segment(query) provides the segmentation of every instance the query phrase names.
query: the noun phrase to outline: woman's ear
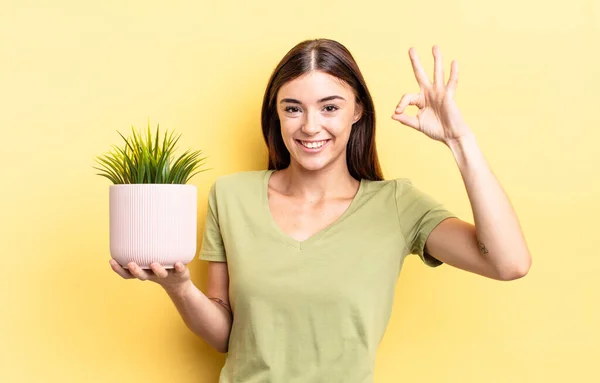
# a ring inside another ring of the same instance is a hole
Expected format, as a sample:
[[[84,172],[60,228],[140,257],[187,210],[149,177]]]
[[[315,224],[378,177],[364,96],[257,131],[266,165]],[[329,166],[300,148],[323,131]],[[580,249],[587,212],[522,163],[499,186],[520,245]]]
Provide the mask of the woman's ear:
[[[363,109],[362,104],[361,104],[357,102],[355,105],[355,109],[353,121],[353,124],[360,120],[360,119],[362,116]]]

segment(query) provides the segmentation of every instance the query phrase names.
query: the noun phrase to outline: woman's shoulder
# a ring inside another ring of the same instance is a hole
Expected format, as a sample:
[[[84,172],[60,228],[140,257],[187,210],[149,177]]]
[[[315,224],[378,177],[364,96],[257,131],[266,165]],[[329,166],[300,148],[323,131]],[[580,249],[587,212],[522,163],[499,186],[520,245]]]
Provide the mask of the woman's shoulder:
[[[217,194],[228,193],[243,193],[254,189],[258,189],[262,187],[266,177],[271,170],[253,170],[251,171],[244,171],[218,176],[215,181],[213,187]]]
[[[411,204],[424,198],[431,198],[424,191],[417,187],[411,178],[395,178],[379,181],[373,181],[363,180],[364,186],[364,193],[369,200],[383,200],[389,202],[396,201],[396,204]]]
[[[377,181],[363,179],[362,181],[365,185],[365,189],[366,189],[372,192],[375,192],[387,190],[401,191],[402,189],[414,187],[412,179],[408,178],[391,178],[393,179],[388,179]]]
[[[225,184],[235,184],[253,182],[262,181],[267,174],[271,170],[251,170],[249,171],[242,171],[219,176],[216,180],[216,183]]]

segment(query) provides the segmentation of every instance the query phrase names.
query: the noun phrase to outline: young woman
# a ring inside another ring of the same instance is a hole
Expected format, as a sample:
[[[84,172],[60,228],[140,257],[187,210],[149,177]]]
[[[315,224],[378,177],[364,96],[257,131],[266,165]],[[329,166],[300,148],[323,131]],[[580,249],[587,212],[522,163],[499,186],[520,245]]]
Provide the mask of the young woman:
[[[206,295],[191,283],[188,269],[179,263],[170,272],[154,263],[150,272],[130,263],[128,272],[111,260],[112,269],[125,278],[147,279],[163,285],[189,328],[221,352],[228,352],[220,382],[372,382],[375,356],[391,312],[397,278],[407,254],[418,254],[426,265],[434,267],[443,263],[487,277],[505,281],[523,277],[528,271],[532,261],[515,214],[503,190],[489,168],[469,127],[465,123],[454,100],[458,77],[458,66],[454,61],[446,84],[440,49],[433,47],[435,66],[433,82],[428,79],[413,48],[408,52],[421,92],[402,96],[392,118],[446,145],[451,150],[462,175],[472,207],[475,225],[462,221],[406,179],[384,180],[379,166],[375,143],[375,116],[373,102],[363,78],[350,52],[336,41],[321,39],[301,42],[282,59],[269,80],[262,107],[262,129],[269,152],[269,170],[240,173],[219,178],[211,189],[203,242],[200,257],[210,262]],[[420,109],[416,117],[404,113],[409,104]]]

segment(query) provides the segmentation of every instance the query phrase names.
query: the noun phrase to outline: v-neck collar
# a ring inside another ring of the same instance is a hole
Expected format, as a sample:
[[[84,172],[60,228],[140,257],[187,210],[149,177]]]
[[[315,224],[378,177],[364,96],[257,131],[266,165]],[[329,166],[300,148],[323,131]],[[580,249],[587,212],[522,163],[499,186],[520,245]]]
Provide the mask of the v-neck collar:
[[[276,222],[273,216],[269,205],[268,188],[269,181],[271,176],[274,172],[274,170],[266,170],[263,177],[262,198],[263,207],[268,220],[271,226],[278,236],[288,244],[296,249],[301,250],[307,247],[325,235],[327,231],[338,225],[356,208],[357,202],[361,196],[364,188],[365,181],[360,179],[358,190],[347,209],[344,212],[344,213],[333,222],[308,238],[302,241],[299,241],[286,234]]]

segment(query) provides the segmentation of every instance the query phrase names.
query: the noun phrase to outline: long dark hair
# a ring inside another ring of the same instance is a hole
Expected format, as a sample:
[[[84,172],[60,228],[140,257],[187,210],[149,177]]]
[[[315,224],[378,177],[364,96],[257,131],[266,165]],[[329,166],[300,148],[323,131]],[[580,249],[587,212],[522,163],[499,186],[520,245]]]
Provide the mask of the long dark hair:
[[[288,82],[302,75],[312,71],[319,71],[336,77],[348,84],[354,91],[356,98],[356,102],[362,106],[362,114],[359,120],[353,125],[347,146],[346,159],[349,171],[354,179],[384,180],[378,159],[375,140],[375,115],[374,104],[363,77],[351,53],[341,43],[327,39],[305,40],[298,44],[287,53],[274,70],[269,81],[264,95],[261,114],[261,119],[263,135],[268,148],[269,158],[268,168],[278,170],[286,168],[290,165],[290,154],[282,139],[280,122],[278,116],[276,106],[276,99],[279,89]]]

